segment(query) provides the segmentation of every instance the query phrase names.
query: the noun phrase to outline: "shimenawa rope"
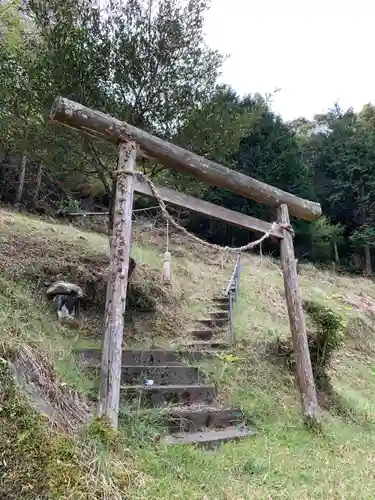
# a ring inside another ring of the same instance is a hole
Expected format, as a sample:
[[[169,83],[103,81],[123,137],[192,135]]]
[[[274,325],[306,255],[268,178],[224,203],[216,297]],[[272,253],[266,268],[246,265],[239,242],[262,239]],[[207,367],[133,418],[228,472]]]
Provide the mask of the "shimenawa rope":
[[[290,232],[294,235],[293,227],[289,224],[273,222],[270,229],[259,239],[239,247],[222,246],[207,242],[192,234],[185,228],[175,221],[173,217],[169,213],[164,202],[155,185],[146,175],[138,171],[134,172],[130,172],[123,169],[119,169],[113,172],[117,176],[124,173],[134,175],[148,184],[154,196],[158,202],[162,213],[166,220],[170,222],[175,228],[183,233],[189,238],[201,244],[215,249],[219,251],[240,253],[254,248],[259,245],[265,240],[270,237],[277,228],[281,228]],[[169,253],[167,248],[167,252]]]

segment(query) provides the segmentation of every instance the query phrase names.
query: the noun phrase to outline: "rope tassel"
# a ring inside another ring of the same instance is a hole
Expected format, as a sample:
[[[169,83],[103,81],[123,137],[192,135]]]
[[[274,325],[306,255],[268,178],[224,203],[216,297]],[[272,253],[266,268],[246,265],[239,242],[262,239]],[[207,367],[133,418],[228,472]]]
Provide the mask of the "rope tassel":
[[[169,251],[169,222],[167,219],[167,234],[166,251],[164,255],[164,263],[162,273],[162,284],[167,285],[171,285],[171,254]]]
[[[162,274],[162,283],[165,285],[171,285],[171,253],[167,250],[164,255],[164,262]]]

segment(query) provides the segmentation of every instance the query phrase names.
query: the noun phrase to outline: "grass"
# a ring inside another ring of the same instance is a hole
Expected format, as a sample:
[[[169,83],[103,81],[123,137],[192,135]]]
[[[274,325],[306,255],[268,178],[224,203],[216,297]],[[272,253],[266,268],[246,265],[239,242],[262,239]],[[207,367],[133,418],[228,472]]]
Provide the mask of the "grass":
[[[289,338],[289,328],[283,293],[283,283],[278,263],[272,259],[247,256],[243,258],[240,301],[235,311],[236,341],[230,354],[201,366],[219,386],[222,405],[240,405],[248,422],[256,428],[256,436],[237,443],[227,443],[215,451],[206,451],[190,447],[163,447],[156,438],[160,430],[160,413],[157,409],[146,415],[122,409],[123,428],[114,445],[103,430],[94,426],[88,433],[74,437],[73,461],[80,472],[75,488],[82,495],[70,498],[104,498],[99,496],[84,497],[89,480],[95,477],[95,495],[107,485],[110,498],[204,500],[277,499],[373,499],[375,488],[374,464],[375,456],[375,363],[374,340],[375,294],[372,280],[337,275],[305,265],[300,278],[303,297],[324,303],[343,318],[347,326],[343,345],[334,357],[330,370],[331,382],[346,412],[324,411],[322,431],[314,433],[303,426],[294,378],[282,364],[270,361],[265,354],[266,345],[277,337]],[[65,387],[88,395],[93,383],[75,366],[71,353],[72,345],[95,345],[98,341],[89,310],[85,331],[75,333],[55,323],[47,306],[30,286],[33,275],[25,261],[26,257],[34,260],[34,279],[41,272],[60,270],[65,275],[84,280],[94,268],[98,282],[103,283],[108,242],[104,236],[3,211],[0,215],[1,243],[12,242],[5,248],[7,259],[1,268],[0,319],[7,348],[30,345],[44,353]],[[164,253],[164,236],[162,231],[140,231],[135,227],[133,256],[138,264],[136,283],[145,294],[152,293],[159,303],[155,312],[146,318],[137,318],[138,330],[131,336],[132,325],[128,325],[126,333],[134,345],[169,344],[183,338],[192,323],[207,312],[207,298],[218,292],[230,275],[232,262],[196,247],[177,235],[172,236],[174,286],[164,292],[158,283]],[[41,469],[46,479],[42,485],[66,498],[66,482],[54,491],[50,463],[54,464],[56,446],[48,445],[48,456]],[[53,444],[59,435],[51,423],[44,423],[42,438]],[[77,441],[92,459],[84,460],[78,453]],[[35,248],[43,249],[43,254],[36,258]],[[37,498],[15,495],[11,498]],[[94,464],[88,468],[83,465],[88,462]]]

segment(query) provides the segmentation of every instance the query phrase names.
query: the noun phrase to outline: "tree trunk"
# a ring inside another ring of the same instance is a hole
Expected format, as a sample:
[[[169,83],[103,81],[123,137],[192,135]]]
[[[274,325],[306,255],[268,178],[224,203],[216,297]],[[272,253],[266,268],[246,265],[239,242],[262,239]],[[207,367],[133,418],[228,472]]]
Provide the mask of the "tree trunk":
[[[365,276],[370,276],[372,275],[372,271],[371,252],[370,247],[367,245],[364,246],[365,256]]]
[[[310,354],[308,344],[304,314],[302,306],[302,299],[298,280],[294,250],[293,237],[290,231],[284,229],[284,239],[280,240],[281,258],[281,264],[283,273],[285,293],[289,318],[296,364],[296,373],[301,399],[302,411],[306,423],[311,424],[317,423],[319,419],[319,412]],[[290,225],[288,208],[285,204],[278,207],[278,222],[285,225]]]
[[[42,180],[43,164],[39,163],[37,170],[35,184],[32,200],[32,206],[35,210],[36,209],[38,204],[41,185]]]
[[[127,287],[131,247],[132,215],[134,176],[134,171],[136,159],[136,143],[130,142],[120,143],[116,189],[114,204],[114,219],[110,249],[110,266],[106,297],[105,328],[102,345],[98,414],[99,418],[106,417],[111,425],[116,429],[118,424],[118,417],[120,393],[122,349]]]
[[[139,145],[143,153],[169,168],[192,176],[211,185],[227,189],[238,195],[255,200],[266,205],[276,207],[283,203],[288,204],[290,214],[305,220],[315,220],[321,216],[321,207],[319,203],[314,202],[303,199],[245,175],[241,173],[199,156],[120,120],[67,99],[60,97],[55,100],[50,115],[51,120],[59,122],[98,138],[116,144],[125,138],[133,140]]]
[[[334,258],[336,264],[339,265],[340,265],[340,261],[339,256],[337,243],[335,242],[333,242]]]
[[[20,171],[15,199],[15,203],[16,207],[18,207],[22,199],[23,192],[25,179],[27,160],[27,156],[23,155],[21,160]]]
[[[1,167],[7,155],[7,151],[4,149],[0,149],[0,167]]]

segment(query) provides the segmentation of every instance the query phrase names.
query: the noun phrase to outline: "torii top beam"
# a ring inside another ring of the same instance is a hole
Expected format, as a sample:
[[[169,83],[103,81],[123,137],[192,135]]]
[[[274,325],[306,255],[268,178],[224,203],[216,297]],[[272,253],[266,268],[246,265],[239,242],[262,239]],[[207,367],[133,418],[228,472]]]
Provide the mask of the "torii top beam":
[[[315,220],[321,216],[321,204],[303,199],[204,158],[197,155],[104,113],[91,109],[80,104],[62,97],[58,97],[53,104],[50,114],[50,120],[61,123],[95,137],[100,138],[116,145],[123,140],[133,140],[138,144],[143,153],[164,165],[180,172],[188,174],[211,185],[227,189],[237,194],[270,206],[278,206],[285,203],[288,207],[290,214],[303,220]]]

